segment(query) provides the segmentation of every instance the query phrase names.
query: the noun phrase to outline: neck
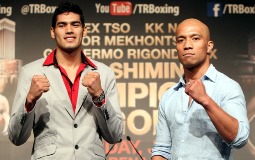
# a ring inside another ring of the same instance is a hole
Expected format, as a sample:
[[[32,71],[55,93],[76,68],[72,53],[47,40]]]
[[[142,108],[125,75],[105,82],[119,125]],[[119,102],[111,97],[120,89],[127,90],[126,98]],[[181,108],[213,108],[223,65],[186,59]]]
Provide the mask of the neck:
[[[58,64],[62,66],[63,67],[67,66],[70,67],[75,67],[80,65],[82,61],[81,58],[81,50],[78,50],[71,52],[58,51],[57,49],[56,54],[56,58],[58,62]]]
[[[185,81],[187,82],[192,81],[198,79],[199,79],[205,74],[208,69],[210,65],[210,63],[208,63],[208,64],[195,67],[196,68],[184,68]]]

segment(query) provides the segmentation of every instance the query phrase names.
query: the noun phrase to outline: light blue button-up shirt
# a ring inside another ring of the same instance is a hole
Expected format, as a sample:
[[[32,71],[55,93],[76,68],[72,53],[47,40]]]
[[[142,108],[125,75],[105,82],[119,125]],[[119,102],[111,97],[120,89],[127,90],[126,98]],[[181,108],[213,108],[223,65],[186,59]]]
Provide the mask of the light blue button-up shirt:
[[[206,73],[202,78],[202,81],[205,86],[207,94],[226,112],[233,117],[237,119],[239,124],[238,129],[238,133],[233,142],[229,143],[225,142],[220,136],[206,112],[202,106],[194,101],[188,106],[189,97],[185,92],[185,82],[182,76],[179,82],[164,93],[160,101],[158,109],[158,123],[156,127],[157,132],[155,145],[152,149],[152,156],[156,155],[160,155],[168,159],[173,160],[227,160],[232,159],[231,157],[232,148],[239,148],[246,144],[249,134],[249,123],[247,118],[247,114],[245,98],[241,88],[238,83],[221,73],[217,71],[213,65],[210,66]]]

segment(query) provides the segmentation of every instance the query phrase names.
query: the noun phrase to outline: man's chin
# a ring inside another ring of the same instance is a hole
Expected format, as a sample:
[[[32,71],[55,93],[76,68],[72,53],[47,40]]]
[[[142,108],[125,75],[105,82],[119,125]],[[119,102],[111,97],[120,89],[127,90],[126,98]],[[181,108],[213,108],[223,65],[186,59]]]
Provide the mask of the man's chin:
[[[78,50],[80,48],[74,47],[65,47],[67,48],[62,48],[62,50],[68,53],[71,53]]]
[[[190,63],[182,63],[183,67],[189,69],[191,69],[195,67],[195,65]]]

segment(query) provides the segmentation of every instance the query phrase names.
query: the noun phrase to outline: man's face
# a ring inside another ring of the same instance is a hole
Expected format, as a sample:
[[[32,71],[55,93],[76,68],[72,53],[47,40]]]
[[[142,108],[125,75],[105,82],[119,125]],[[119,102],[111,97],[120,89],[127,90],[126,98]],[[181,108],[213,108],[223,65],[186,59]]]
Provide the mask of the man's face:
[[[211,41],[209,41],[208,34],[205,30],[204,26],[199,23],[193,22],[185,22],[180,25],[179,25],[177,30],[176,33],[176,46],[178,54],[178,58],[185,68],[194,68],[205,63],[209,63],[209,57],[207,53],[212,49],[213,45]]]
[[[80,16],[79,15],[72,12],[66,12],[57,16],[56,26],[55,28],[51,28],[51,36],[56,39],[57,47],[58,50],[61,50],[67,52],[72,52],[78,49],[80,49],[82,41],[83,35],[84,37],[86,33],[86,29],[85,27],[83,28],[80,20]]]

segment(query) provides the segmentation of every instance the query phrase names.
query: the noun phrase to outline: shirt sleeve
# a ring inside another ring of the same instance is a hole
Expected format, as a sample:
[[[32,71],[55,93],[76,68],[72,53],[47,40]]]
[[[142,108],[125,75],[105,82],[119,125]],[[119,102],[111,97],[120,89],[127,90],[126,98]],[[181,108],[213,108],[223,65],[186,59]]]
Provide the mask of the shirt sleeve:
[[[238,132],[236,138],[230,143],[228,145],[233,148],[240,148],[246,144],[247,143],[250,130],[249,122],[247,116],[246,102],[245,99],[243,92],[239,84],[235,82],[230,84],[232,85],[231,87],[229,86],[223,98],[223,100],[221,104],[222,109],[226,112],[233,117],[238,120]]]
[[[166,115],[164,109],[164,97],[163,97],[159,105],[158,114],[158,122],[156,128],[156,141],[152,149],[152,153],[151,157],[158,155],[162,156],[167,159],[171,159],[171,152],[170,154],[171,147],[171,143],[172,143],[171,139],[171,135],[168,124],[167,123]]]
[[[26,74],[27,71],[25,66],[21,67],[23,68],[20,68],[16,94],[15,95],[15,99],[13,102],[11,116],[8,128],[9,138],[12,143],[16,145],[20,145],[26,142],[30,136],[32,131],[35,113],[34,115],[34,109],[29,112],[27,111],[25,106],[26,96],[28,92],[31,82],[31,77],[27,75]]]

